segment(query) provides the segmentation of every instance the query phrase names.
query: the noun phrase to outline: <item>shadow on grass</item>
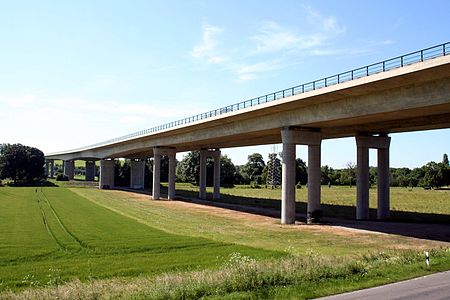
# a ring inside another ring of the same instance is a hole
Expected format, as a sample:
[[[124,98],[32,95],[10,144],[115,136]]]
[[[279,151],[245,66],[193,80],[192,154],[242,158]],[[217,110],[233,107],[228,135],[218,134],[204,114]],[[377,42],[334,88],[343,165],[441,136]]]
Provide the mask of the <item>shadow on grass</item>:
[[[426,213],[395,211],[391,211],[391,218],[381,221],[376,221],[377,213],[376,209],[370,209],[370,216],[371,220],[359,221],[355,221],[356,208],[353,206],[322,204],[322,208],[324,215],[323,223],[356,229],[380,232],[418,238],[448,242],[450,242],[450,215]],[[224,207],[238,211],[257,214],[277,218],[281,218],[281,201],[272,199],[253,198],[238,196],[234,196],[222,194],[220,200],[212,200],[211,195],[205,200],[201,200],[195,199],[199,196],[196,192],[180,190],[176,193],[182,201],[194,202],[219,207]],[[302,222],[306,222],[306,214],[307,208],[305,202],[296,202],[296,219]]]
[[[377,209],[370,209],[370,216],[371,220],[355,221],[356,208],[353,206],[322,204],[322,209],[324,214],[323,223],[335,226],[340,226],[350,228],[404,236],[437,241],[450,242],[450,215],[412,212],[391,211],[391,216],[388,220],[378,221],[376,219]],[[198,193],[194,191],[177,190],[176,195],[176,200],[210,206],[226,208],[232,210],[276,218],[281,218],[281,201],[272,199],[258,198],[254,198],[222,194],[220,200],[212,200],[212,195],[208,194],[206,200],[198,199]],[[306,203],[302,202],[296,202],[296,220],[305,223],[306,219]],[[124,187],[117,187],[116,189],[142,194],[151,195],[151,190],[134,190]],[[161,187],[161,197],[164,198],[167,194],[167,187]]]

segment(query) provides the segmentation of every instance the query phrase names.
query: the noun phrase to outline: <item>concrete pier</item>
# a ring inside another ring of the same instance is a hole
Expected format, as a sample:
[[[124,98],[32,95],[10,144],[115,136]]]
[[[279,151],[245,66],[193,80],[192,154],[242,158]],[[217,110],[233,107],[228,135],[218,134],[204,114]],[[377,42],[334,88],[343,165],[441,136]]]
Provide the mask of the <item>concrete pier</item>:
[[[199,193],[199,198],[202,199],[206,199],[206,164],[207,160],[208,150],[204,149],[200,150],[200,164]]]
[[[99,188],[102,189],[106,189],[113,188],[114,186],[114,164],[115,164],[114,160],[100,160],[100,169],[99,184]]]
[[[68,176],[69,180],[73,180],[74,178],[74,161],[70,160],[66,161],[64,161],[64,168],[63,173],[64,171],[64,175]]]
[[[176,191],[175,186],[176,176],[175,171],[176,173],[176,152],[174,149],[172,152],[168,154],[169,161],[169,165],[168,184],[168,199],[172,201],[175,197]]]
[[[308,194],[307,217],[307,223],[313,223],[316,221],[316,217],[320,217],[321,216],[316,216],[317,212],[321,210],[321,147],[320,143],[317,145],[308,145]]]
[[[130,188],[132,189],[136,189],[140,190],[144,189],[144,185],[145,165],[145,160],[133,159],[130,162]]]
[[[50,178],[54,178],[54,160],[50,160]]]
[[[369,148],[363,145],[357,145],[357,169],[356,180],[357,184],[356,215],[356,220],[365,220],[369,219]],[[358,144],[358,137],[357,142]]]
[[[220,159],[221,151],[216,149],[213,153],[214,165],[214,176],[213,183],[214,181],[213,188],[213,199],[216,200],[220,199],[220,172],[221,166]]]
[[[160,176],[161,160],[161,156],[160,149],[158,148],[154,148],[153,172],[153,181],[152,194],[153,200],[157,200],[160,199]]]
[[[295,149],[297,144],[304,145],[308,145],[308,195],[307,218],[307,223],[312,223],[316,220],[312,217],[319,211],[321,206],[320,202],[321,194],[320,186],[321,170],[321,142],[322,138],[320,132],[298,128],[282,128],[281,134],[283,145],[282,170],[282,199],[281,224],[295,224],[296,180],[296,158]]]
[[[389,160],[390,137],[385,134],[381,134],[377,136],[367,135],[356,135],[357,153],[357,191],[356,214],[356,220],[365,220],[370,218],[369,209],[369,189],[370,185],[369,178],[369,148],[377,149],[378,155],[378,163],[377,194],[378,198],[377,201],[378,205],[377,210],[377,219],[389,218],[390,204],[390,183]]]
[[[377,182],[378,194],[378,198],[377,219],[383,219],[390,217],[390,182],[389,159],[389,148],[385,148],[383,149],[378,149],[378,177]]]
[[[85,180],[88,181],[94,181],[95,177],[96,170],[95,161],[86,161],[85,164]]]
[[[296,145],[292,143],[283,143],[282,162],[282,183],[281,224],[295,224],[296,203],[296,189],[295,185],[296,169],[295,163],[296,155],[295,151],[296,149]]]

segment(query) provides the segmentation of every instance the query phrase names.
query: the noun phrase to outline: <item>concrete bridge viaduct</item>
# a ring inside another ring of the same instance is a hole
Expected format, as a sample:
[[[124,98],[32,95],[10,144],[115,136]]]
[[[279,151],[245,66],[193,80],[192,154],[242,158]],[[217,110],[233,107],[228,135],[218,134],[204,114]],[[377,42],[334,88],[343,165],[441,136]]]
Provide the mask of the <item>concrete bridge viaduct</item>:
[[[169,176],[168,199],[175,198],[175,153],[200,149],[200,181],[199,198],[206,198],[206,157],[214,157],[214,198],[220,198],[220,148],[282,143],[282,194],[281,223],[286,224],[295,223],[295,150],[297,145],[308,146],[308,197],[307,212],[308,220],[313,220],[314,211],[320,210],[321,140],[345,137],[355,137],[357,149],[357,176],[356,219],[369,219],[369,148],[378,149],[378,219],[389,217],[390,201],[389,178],[389,161],[390,133],[445,128],[450,128],[450,54],[450,42],[385,61],[235,104],[219,109],[97,144],[73,150],[46,155],[48,171],[53,177],[53,160],[63,160],[65,174],[73,178],[75,160],[86,160],[86,180],[93,180],[95,171],[95,161],[100,160],[99,188],[114,187],[114,158],[131,159],[131,188],[144,188],[144,159],[154,157],[152,199],[160,199],[160,156],[169,156]]]

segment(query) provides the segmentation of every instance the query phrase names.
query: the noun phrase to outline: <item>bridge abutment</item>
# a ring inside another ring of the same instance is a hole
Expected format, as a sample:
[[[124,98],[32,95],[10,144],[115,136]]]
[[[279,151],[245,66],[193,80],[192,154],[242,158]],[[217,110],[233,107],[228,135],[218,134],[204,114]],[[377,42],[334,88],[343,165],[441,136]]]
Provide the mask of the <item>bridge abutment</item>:
[[[114,160],[101,160],[100,163],[99,189],[106,189],[113,188],[114,186]]]

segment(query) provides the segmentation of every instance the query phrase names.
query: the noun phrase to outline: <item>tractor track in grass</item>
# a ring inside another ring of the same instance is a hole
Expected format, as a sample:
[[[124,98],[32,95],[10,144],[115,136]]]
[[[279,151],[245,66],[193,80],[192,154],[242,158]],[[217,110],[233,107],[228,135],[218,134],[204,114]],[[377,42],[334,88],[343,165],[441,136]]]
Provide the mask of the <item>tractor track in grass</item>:
[[[89,246],[81,240],[67,228],[61,219],[45,194],[42,187],[38,196],[38,200],[43,217],[44,223],[51,235],[55,240],[65,251],[73,252],[75,251],[71,251],[60,242],[56,237],[52,231],[49,225],[44,211],[41,205],[41,202],[45,202],[48,206],[59,225],[63,232],[65,232],[69,238],[73,240],[80,248],[86,250],[91,251],[96,250]]]

